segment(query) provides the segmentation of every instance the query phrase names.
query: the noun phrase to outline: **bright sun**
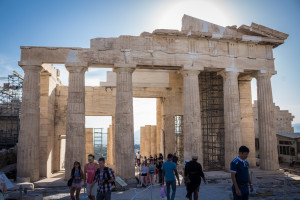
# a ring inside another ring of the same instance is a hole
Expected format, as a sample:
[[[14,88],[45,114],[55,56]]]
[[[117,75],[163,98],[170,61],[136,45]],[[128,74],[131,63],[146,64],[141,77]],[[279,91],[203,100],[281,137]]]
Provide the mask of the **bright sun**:
[[[186,1],[168,1],[159,9],[157,11],[156,15],[157,17],[155,21],[157,29],[174,29],[181,30],[181,20],[184,14],[185,14],[219,25],[224,26],[233,25],[232,22],[233,17],[226,7],[223,3],[219,1],[214,1],[188,0]]]

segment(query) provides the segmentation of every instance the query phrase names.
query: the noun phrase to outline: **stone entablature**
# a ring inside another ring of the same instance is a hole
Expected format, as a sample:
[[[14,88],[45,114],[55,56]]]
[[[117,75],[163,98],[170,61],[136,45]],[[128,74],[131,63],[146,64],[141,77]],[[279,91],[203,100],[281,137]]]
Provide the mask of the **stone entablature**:
[[[198,153],[201,163],[203,150],[202,143],[200,88],[199,77],[203,71],[223,77],[223,88],[221,98],[223,98],[224,118],[225,141],[222,145],[224,149],[225,170],[229,169],[228,162],[236,156],[239,145],[246,144],[254,150],[254,132],[252,120],[243,121],[253,113],[249,110],[251,103],[249,96],[251,92],[250,82],[252,77],[257,78],[258,98],[258,117],[262,123],[257,124],[262,133],[260,139],[262,148],[261,157],[264,161],[261,165],[262,169],[275,171],[278,167],[278,161],[276,151],[275,119],[272,113],[273,100],[270,77],[276,73],[272,49],[283,43],[288,35],[254,23],[250,26],[233,27],[223,27],[185,15],[182,21],[182,30],[156,30],[151,33],[143,33],[139,36],[121,36],[117,38],[98,38],[92,39],[90,48],[44,47],[21,47],[21,60],[19,64],[25,71],[23,90],[21,129],[19,138],[18,165],[18,177],[30,176],[32,181],[49,172],[38,167],[40,163],[48,167],[51,162],[51,156],[56,157],[65,152],[59,150],[59,146],[66,147],[65,158],[65,177],[69,178],[72,163],[76,160],[84,163],[86,150],[83,144],[86,140],[84,123],[86,115],[112,115],[112,123],[110,139],[113,143],[109,148],[114,152],[109,155],[111,163],[115,164],[116,174],[126,179],[134,178],[134,154],[132,97],[142,97],[157,98],[157,123],[156,132],[162,136],[157,138],[156,150],[166,154],[175,152],[175,138],[174,131],[176,114],[183,116],[185,159],[190,159],[191,153]],[[85,73],[90,67],[113,68],[113,72],[108,73],[110,77],[106,83],[101,83],[103,87],[91,88],[85,87]],[[63,87],[58,80],[56,87],[51,86],[45,71],[50,71],[55,80],[59,72],[44,64],[64,64],[69,72],[69,87]],[[42,125],[53,126],[49,131],[39,132]],[[53,108],[55,111],[41,117],[45,111]],[[53,169],[60,169],[61,165],[52,162]],[[38,152],[40,143],[43,143],[43,152]],[[253,166],[254,157],[251,153],[250,166]],[[38,160],[40,155],[48,155],[44,160]],[[65,143],[58,143],[58,139],[65,140]],[[42,98],[48,104],[41,103]],[[52,93],[47,97],[47,91]],[[54,138],[54,143],[48,142]],[[38,137],[47,135],[51,137]]]

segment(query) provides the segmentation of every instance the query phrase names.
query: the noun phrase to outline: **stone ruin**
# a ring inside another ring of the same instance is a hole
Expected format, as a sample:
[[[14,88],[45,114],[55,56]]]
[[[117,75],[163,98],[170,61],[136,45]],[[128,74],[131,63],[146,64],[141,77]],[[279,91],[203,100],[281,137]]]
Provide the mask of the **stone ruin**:
[[[144,32],[139,36],[120,36],[116,38],[95,38],[90,40],[90,48],[66,47],[48,47],[22,46],[19,64],[24,71],[21,123],[19,138],[17,172],[19,177],[30,177],[31,182],[46,176],[65,167],[65,177],[68,178],[74,161],[85,162],[87,141],[85,132],[85,116],[112,116],[112,124],[108,133],[108,161],[118,176],[128,180],[135,176],[134,159],[133,97],[148,98],[157,98],[157,119],[154,152],[166,154],[176,152],[176,136],[173,128],[178,125],[182,139],[182,154],[185,160],[190,160],[193,153],[197,153],[202,164],[207,168],[221,167],[229,171],[229,164],[236,155],[239,147],[244,144],[250,148],[249,162],[251,166],[255,166],[255,132],[253,116],[251,90],[251,79],[257,78],[257,109],[260,151],[260,168],[264,170],[275,170],[279,168],[276,141],[276,127],[272,94],[271,77],[276,74],[274,63],[273,49],[282,44],[289,35],[258,24],[224,27],[185,15],[182,19],[182,30],[155,29],[152,33]],[[85,72],[90,68],[112,68],[113,72],[108,72],[106,82],[101,83],[99,87],[85,87]],[[58,79],[59,71],[51,64],[64,64],[69,73],[69,85],[64,87]]]

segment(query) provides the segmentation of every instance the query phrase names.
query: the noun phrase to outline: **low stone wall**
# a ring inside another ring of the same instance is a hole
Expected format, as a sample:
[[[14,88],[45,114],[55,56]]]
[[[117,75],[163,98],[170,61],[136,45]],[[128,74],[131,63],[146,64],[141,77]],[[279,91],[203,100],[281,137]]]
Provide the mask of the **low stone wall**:
[[[0,150],[0,169],[1,169],[8,165],[13,164],[17,162],[17,147],[15,147],[8,149],[4,149]]]

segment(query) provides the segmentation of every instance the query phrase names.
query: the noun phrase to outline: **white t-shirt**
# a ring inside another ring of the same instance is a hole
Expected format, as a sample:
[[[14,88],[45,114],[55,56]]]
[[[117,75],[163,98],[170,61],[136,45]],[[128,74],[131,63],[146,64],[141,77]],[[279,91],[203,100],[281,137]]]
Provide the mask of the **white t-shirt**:
[[[138,159],[140,159],[141,155],[140,153],[136,153],[137,160]]]

